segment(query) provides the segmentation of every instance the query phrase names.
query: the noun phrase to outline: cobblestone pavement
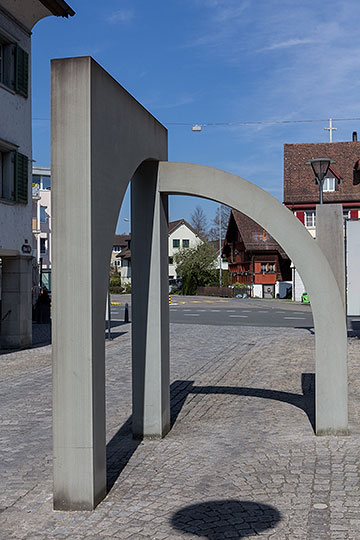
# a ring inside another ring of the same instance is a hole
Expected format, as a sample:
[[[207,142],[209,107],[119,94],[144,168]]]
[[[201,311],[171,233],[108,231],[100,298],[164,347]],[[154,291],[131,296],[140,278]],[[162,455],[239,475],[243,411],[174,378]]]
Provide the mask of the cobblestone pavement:
[[[359,380],[360,340],[349,338],[350,404],[351,436],[315,438],[311,425],[313,410],[314,335],[306,329],[284,329],[175,325],[171,326],[172,430],[164,440],[138,442],[131,439],[130,324],[117,327],[117,338],[106,344],[107,395],[108,471],[109,494],[94,512],[56,512],[52,511],[51,422],[51,345],[0,356],[1,449],[0,539],[132,539],[217,539],[257,537],[283,540],[360,539],[359,449],[360,445],[360,385]]]

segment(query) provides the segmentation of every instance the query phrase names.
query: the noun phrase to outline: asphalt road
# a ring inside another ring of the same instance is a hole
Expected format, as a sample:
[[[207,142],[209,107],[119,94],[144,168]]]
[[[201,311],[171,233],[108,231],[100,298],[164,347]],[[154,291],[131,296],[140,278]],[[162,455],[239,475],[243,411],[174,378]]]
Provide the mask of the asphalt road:
[[[172,302],[169,307],[170,311],[170,322],[180,324],[196,324],[225,326],[284,327],[313,329],[313,320],[310,306],[278,300],[264,299],[233,299],[202,297],[186,297],[173,295],[171,298]],[[129,316],[131,321],[131,312],[130,297],[120,297],[112,298],[112,320],[124,320],[124,306],[127,301],[129,305]]]

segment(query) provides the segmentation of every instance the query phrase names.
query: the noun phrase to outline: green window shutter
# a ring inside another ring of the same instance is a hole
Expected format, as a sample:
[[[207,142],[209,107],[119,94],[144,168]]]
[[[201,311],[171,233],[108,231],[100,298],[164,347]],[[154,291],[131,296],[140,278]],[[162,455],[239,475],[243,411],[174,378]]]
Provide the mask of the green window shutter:
[[[15,201],[23,204],[27,204],[28,200],[28,157],[18,152],[15,152]]]
[[[17,45],[16,48],[15,74],[15,91],[23,96],[27,98],[28,96],[29,69],[29,56],[27,52]]]

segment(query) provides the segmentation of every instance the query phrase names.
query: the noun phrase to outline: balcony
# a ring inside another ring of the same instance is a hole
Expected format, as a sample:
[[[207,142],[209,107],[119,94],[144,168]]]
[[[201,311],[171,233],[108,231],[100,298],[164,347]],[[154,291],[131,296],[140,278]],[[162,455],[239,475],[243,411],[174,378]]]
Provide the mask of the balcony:
[[[40,231],[39,223],[37,219],[38,218],[32,218],[32,233],[34,234],[38,234],[42,231]]]

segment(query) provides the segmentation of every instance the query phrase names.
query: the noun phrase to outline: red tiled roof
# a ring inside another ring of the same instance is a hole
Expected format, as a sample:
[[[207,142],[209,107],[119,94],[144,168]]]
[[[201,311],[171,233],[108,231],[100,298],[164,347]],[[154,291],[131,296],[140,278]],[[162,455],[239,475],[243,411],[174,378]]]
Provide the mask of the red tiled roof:
[[[283,258],[288,258],[284,251],[271,235],[256,222],[241,212],[233,209],[231,212],[230,219],[233,217],[234,220],[247,251],[278,251]]]

